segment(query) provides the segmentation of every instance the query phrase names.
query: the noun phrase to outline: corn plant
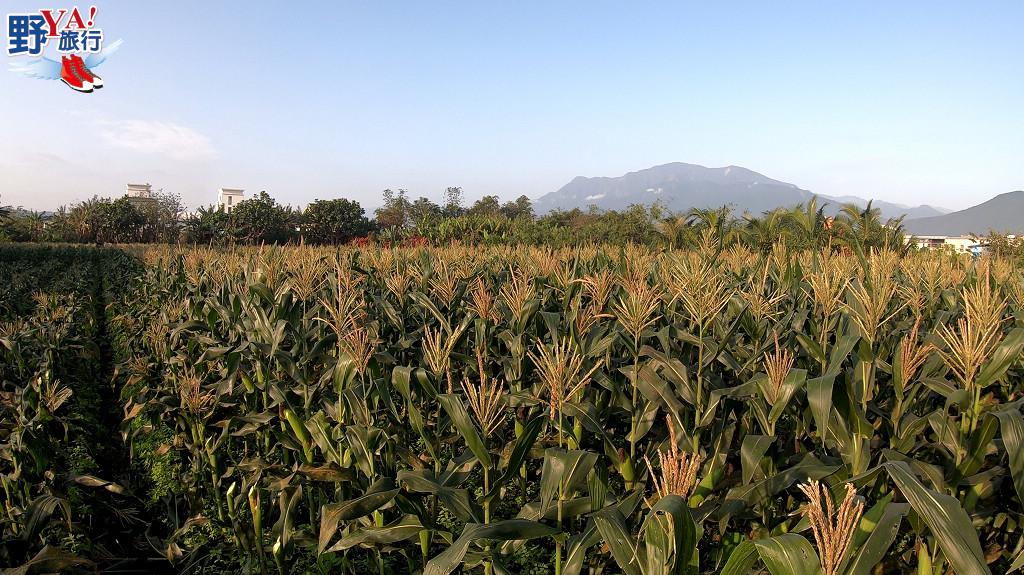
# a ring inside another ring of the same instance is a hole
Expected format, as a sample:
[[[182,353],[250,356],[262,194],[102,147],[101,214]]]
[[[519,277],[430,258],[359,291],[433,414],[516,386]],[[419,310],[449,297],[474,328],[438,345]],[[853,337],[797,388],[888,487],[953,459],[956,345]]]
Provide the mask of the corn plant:
[[[106,306],[127,444],[156,550],[178,568],[244,572],[403,573],[749,573],[1004,573],[1024,566],[1024,543],[1018,526],[1024,492],[1022,369],[1024,277],[999,259],[974,261],[942,253],[791,251],[781,244],[758,254],[707,232],[694,250],[659,252],[637,247],[523,248],[260,247],[225,250],[155,247],[131,252],[141,264],[117,278],[123,287]],[[12,374],[39,364],[12,355],[27,335],[3,336]],[[2,333],[25,334],[30,322],[21,303]],[[24,513],[26,497],[9,495],[11,526]],[[57,398],[76,388],[63,380],[41,392]]]

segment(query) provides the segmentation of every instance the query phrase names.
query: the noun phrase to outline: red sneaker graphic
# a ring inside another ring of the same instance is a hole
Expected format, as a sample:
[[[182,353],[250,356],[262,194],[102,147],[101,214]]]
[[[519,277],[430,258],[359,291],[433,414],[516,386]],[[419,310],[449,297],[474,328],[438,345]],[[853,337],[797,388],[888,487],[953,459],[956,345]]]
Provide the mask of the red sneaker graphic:
[[[70,58],[77,74],[79,76],[85,81],[91,83],[94,88],[99,89],[103,87],[103,83],[102,79],[85,66],[84,61],[78,55],[72,54]]]
[[[77,72],[73,60],[65,56],[66,57],[62,57],[61,80],[72,89],[79,92],[89,93],[93,91],[93,85]]]

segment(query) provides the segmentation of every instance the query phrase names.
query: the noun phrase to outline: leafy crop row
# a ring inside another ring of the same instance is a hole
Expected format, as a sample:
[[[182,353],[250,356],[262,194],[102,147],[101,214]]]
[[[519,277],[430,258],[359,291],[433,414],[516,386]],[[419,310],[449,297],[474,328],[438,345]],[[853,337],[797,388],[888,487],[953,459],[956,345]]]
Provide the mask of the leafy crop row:
[[[152,248],[139,253],[146,265],[135,280],[123,278],[108,311],[124,417],[122,425],[153,518],[150,543],[180,570],[381,573],[745,573],[766,569],[775,574],[1004,573],[1024,563],[1020,518],[1024,488],[1021,351],[1024,346],[1024,275],[1007,262],[936,254],[789,252],[781,245],[764,254],[722,245],[707,234],[697,250],[661,253],[639,248],[250,249],[234,251]]]

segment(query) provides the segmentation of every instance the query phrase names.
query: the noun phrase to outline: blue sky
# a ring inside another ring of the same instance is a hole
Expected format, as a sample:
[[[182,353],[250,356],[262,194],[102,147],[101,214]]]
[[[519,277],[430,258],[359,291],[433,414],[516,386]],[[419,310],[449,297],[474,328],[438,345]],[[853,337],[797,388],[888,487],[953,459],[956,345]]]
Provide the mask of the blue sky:
[[[28,79],[0,69],[0,202],[45,210],[92,195],[119,196],[126,182],[144,181],[181,194],[188,206],[211,203],[219,186],[266,190],[284,203],[304,204],[316,198],[349,197],[372,210],[384,188],[402,188],[439,201],[446,185],[461,185],[470,199],[489,194],[536,197],[559,188],[577,175],[613,176],[674,160],[713,166],[740,165],[815,192],[962,208],[1024,185],[1024,60],[1019,39],[1024,15],[1023,2],[574,2],[315,2],[284,11],[281,2],[98,2],[97,24],[110,40],[124,38],[123,48],[98,70],[107,87],[93,94],[77,94],[56,82]],[[4,2],[4,13],[72,6],[18,1]]]

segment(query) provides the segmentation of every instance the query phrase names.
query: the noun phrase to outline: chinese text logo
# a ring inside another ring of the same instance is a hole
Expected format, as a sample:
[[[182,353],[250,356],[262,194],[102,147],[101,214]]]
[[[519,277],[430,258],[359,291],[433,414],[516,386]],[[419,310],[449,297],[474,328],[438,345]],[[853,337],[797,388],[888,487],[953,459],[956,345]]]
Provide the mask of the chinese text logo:
[[[97,10],[93,5],[85,12],[76,6],[71,9],[42,9],[35,13],[7,14],[7,56],[23,56],[28,57],[11,63],[11,71],[30,77],[40,79],[59,80],[75,91],[87,93],[103,87],[103,80],[92,71],[104,61],[122,44],[121,39],[104,48],[104,31],[95,26]],[[45,56],[47,46],[55,46],[60,61]]]

